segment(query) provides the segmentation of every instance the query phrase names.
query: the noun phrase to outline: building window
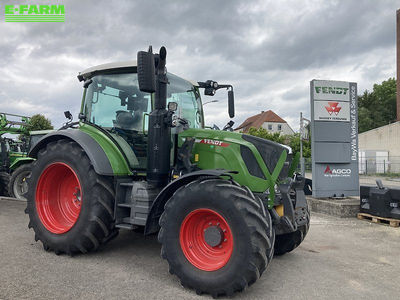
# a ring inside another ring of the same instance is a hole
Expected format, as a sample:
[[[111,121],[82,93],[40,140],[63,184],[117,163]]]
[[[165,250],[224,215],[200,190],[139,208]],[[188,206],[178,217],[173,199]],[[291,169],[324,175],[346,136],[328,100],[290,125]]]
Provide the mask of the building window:
[[[272,130],[272,124],[268,124],[268,130]]]
[[[280,124],[278,124],[278,131],[281,131],[282,129],[282,125]]]

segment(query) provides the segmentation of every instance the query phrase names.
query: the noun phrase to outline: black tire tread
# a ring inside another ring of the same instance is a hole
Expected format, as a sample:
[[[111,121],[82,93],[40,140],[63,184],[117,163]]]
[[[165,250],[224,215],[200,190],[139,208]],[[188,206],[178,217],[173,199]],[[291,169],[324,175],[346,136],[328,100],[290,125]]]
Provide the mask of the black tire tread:
[[[180,280],[182,285],[195,290],[197,294],[202,294],[206,293],[211,294],[214,298],[222,296],[230,296],[237,292],[243,291],[248,286],[252,285],[262,274],[265,271],[273,256],[273,246],[268,249],[268,245],[273,245],[274,233],[271,219],[269,213],[267,218],[264,217],[260,205],[249,190],[242,187],[238,186],[231,181],[220,179],[199,179],[179,188],[165,205],[165,209],[161,217],[159,222],[161,229],[158,235],[158,240],[162,244],[161,253],[161,257],[168,261],[171,274],[177,275]],[[252,254],[247,269],[242,272],[242,274],[237,274],[235,279],[229,284],[225,286],[213,289],[196,287],[192,279],[185,276],[179,266],[173,264],[170,260],[165,250],[165,244],[169,242],[166,238],[166,232],[163,228],[170,218],[169,215],[170,211],[175,205],[179,205],[180,201],[188,197],[199,188],[212,190],[219,189],[224,193],[228,193],[227,198],[232,199],[236,209],[240,211],[250,231],[250,236],[252,248]]]
[[[14,185],[17,178],[18,174],[24,171],[30,171],[32,167],[31,163],[28,163],[20,166],[12,172],[10,179],[9,185],[8,187],[10,196],[16,198],[17,198],[14,192]]]
[[[70,245],[60,245],[50,241],[46,237],[41,224],[38,224],[33,216],[36,212],[35,203],[35,194],[32,185],[33,177],[28,176],[27,208],[25,212],[29,215],[30,221],[28,227],[34,229],[35,233],[35,241],[40,240],[47,251],[53,251],[57,254],[65,253],[71,255],[78,253],[86,253],[92,251],[97,250],[99,246],[110,239],[110,236],[115,235],[117,230],[114,226],[113,212],[114,202],[114,196],[112,180],[106,177],[101,176],[96,173],[89,159],[83,149],[77,143],[67,140],[60,140],[50,143],[39,151],[37,160],[32,163],[32,171],[40,160],[44,158],[52,152],[56,151],[62,153],[69,151],[73,153],[80,165],[84,167],[86,172],[85,176],[89,179],[89,188],[92,199],[91,209],[89,217],[86,221],[85,229],[73,240]]]
[[[307,221],[306,224],[301,226],[294,232],[276,236],[275,244],[274,249],[275,247],[275,255],[282,255],[289,252],[293,251],[296,248],[302,243],[308,232],[310,224],[310,213],[307,207],[306,213],[306,217]]]
[[[6,172],[0,172],[0,196],[10,197],[9,185],[10,179],[10,175]]]

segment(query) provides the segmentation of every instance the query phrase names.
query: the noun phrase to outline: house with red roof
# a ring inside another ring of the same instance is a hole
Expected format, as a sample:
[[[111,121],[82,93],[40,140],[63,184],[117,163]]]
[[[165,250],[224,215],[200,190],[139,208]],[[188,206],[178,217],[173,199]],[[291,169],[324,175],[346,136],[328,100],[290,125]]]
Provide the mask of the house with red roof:
[[[257,128],[258,129],[262,127],[271,133],[279,132],[283,135],[291,135],[295,133],[288,123],[278,115],[271,110],[263,111],[256,115],[252,116],[248,118],[239,126],[234,131],[247,133],[251,127]]]

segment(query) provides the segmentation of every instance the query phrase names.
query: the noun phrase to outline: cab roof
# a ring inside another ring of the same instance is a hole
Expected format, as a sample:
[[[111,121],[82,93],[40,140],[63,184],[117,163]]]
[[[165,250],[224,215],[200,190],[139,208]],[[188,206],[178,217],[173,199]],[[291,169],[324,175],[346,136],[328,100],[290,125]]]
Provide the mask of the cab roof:
[[[97,73],[102,73],[100,72],[105,71],[123,69],[136,68],[137,66],[137,61],[135,60],[131,60],[129,61],[125,61],[108,63],[95,66],[86,69],[78,73],[78,79],[81,81],[89,78],[93,76]],[[182,78],[188,81],[195,86],[198,86],[198,83],[195,81]]]

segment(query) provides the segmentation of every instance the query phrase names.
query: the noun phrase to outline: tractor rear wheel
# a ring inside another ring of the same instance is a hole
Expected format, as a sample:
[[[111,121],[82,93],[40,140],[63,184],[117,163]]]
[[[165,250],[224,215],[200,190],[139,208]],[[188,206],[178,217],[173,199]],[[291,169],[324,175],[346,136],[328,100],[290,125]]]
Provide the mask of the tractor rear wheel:
[[[9,191],[9,186],[10,176],[8,173],[4,172],[0,172],[0,196],[4,196],[6,197],[10,196]]]
[[[25,200],[25,194],[27,191],[27,185],[26,178],[28,177],[31,172],[31,163],[27,164],[22,165],[13,171],[10,181],[9,186],[10,196],[18,199],[22,199]]]
[[[282,255],[286,253],[290,252],[296,248],[301,244],[308,232],[310,224],[310,214],[308,209],[307,207],[306,216],[306,224],[301,226],[294,232],[289,233],[276,236],[275,245],[275,255]]]
[[[237,185],[231,181],[219,179],[204,179],[194,181],[178,189],[165,205],[165,210],[160,219],[159,241],[162,245],[161,256],[169,262],[170,273],[178,276],[183,286],[194,289],[198,294],[207,293],[215,297],[226,295],[230,297],[234,292],[241,291],[256,281],[265,270],[273,256],[273,246],[275,237],[274,230],[269,212],[264,209],[261,202],[257,201],[250,191]]]
[[[28,178],[27,207],[26,211],[29,215],[29,227],[35,231],[35,241],[40,240],[45,250],[53,250],[56,254],[65,253],[71,255],[75,253],[85,253],[96,249],[103,243],[116,234],[113,215],[114,203],[114,190],[110,178],[96,174],[90,161],[82,148],[73,141],[65,140],[61,140],[50,143],[39,151],[37,160],[32,165],[32,171]]]

